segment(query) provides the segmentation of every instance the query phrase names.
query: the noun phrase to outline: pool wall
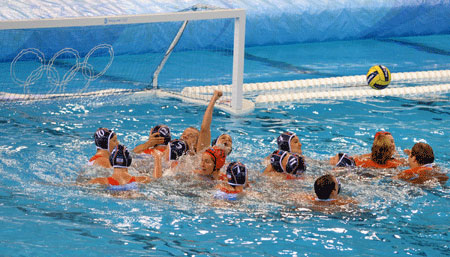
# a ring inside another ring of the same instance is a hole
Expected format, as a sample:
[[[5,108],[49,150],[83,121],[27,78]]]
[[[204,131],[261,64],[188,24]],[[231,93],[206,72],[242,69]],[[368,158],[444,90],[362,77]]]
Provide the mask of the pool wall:
[[[450,33],[450,0],[436,0],[425,1],[411,0],[376,0],[372,1],[362,0],[313,1],[305,0],[277,0],[253,1],[207,0],[200,3],[223,8],[242,8],[247,10],[246,46],[268,45],[309,42],[402,36],[445,34]],[[58,0],[43,1],[37,0],[7,1],[7,5],[0,8],[0,21],[13,20],[92,16],[124,15],[169,12],[176,12],[198,4],[198,0],[175,1],[149,0],[120,1],[116,0],[78,1],[72,0],[68,1]],[[71,33],[64,29],[60,37],[54,36],[54,32],[44,33],[30,33],[21,38],[16,35],[10,35],[5,31],[0,32],[2,38],[0,58],[4,60],[16,55],[20,50],[29,47],[31,42],[43,41],[50,36],[54,39],[52,45],[56,51],[65,47],[72,47],[67,42],[76,42],[78,51],[83,52],[82,45],[90,46],[89,42],[96,41],[103,41],[115,44],[129,36],[129,31],[124,35],[124,26],[114,26],[103,33],[92,33],[87,37],[77,33]],[[219,47],[229,47],[228,42],[217,40],[217,33],[209,33],[203,29],[196,33],[188,33],[178,49],[196,48],[210,46]],[[161,51],[162,44],[167,44],[166,40],[162,40],[161,44],[151,43],[139,50],[142,52]],[[136,30],[136,33],[147,33],[146,29]],[[91,35],[97,35],[103,39],[95,39]],[[227,29],[222,33],[230,33],[231,29]],[[198,42],[198,46],[193,46],[191,42]],[[206,45],[202,42],[213,42]],[[160,28],[159,31],[167,28]]]

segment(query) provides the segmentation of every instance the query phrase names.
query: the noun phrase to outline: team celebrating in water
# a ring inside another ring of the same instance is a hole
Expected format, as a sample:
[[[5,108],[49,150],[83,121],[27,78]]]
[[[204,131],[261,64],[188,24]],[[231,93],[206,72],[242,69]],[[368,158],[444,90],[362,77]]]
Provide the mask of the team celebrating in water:
[[[186,128],[179,139],[172,139],[169,127],[165,125],[158,125],[152,128],[147,141],[135,147],[132,151],[136,156],[143,155],[151,155],[155,158],[152,176],[133,176],[127,172],[132,162],[132,157],[129,150],[124,146],[119,144],[116,133],[106,128],[99,128],[94,135],[97,151],[87,164],[113,169],[112,175],[108,177],[91,178],[88,183],[105,185],[111,192],[123,192],[137,190],[139,183],[148,183],[163,176],[164,172],[169,169],[181,172],[193,172],[200,180],[217,181],[215,198],[225,200],[236,200],[243,196],[245,190],[249,187],[248,172],[247,168],[243,163],[235,161],[230,162],[226,165],[227,157],[232,151],[233,145],[231,135],[223,134],[211,141],[211,123],[215,103],[222,95],[222,91],[215,91],[204,114],[200,130],[193,127]],[[375,169],[395,169],[402,166],[410,166],[405,170],[397,171],[393,178],[417,184],[423,184],[429,181],[436,181],[444,185],[449,177],[440,171],[439,167],[434,164],[434,154],[431,146],[425,143],[416,143],[411,150],[403,150],[409,159],[401,158],[397,152],[393,136],[389,132],[381,131],[375,134],[374,139],[370,153],[354,156],[344,153],[340,153],[330,158],[329,163],[332,168],[329,173],[318,177],[314,183],[314,195],[303,194],[299,197],[316,204],[323,205],[344,205],[356,202],[350,198],[340,195],[341,185],[335,171],[357,167]],[[284,132],[277,139],[278,148],[266,160],[266,167],[261,175],[273,180],[295,180],[304,178],[308,160],[302,154],[302,145],[298,136],[290,132]],[[198,169],[192,169],[192,165],[187,164],[188,159],[197,163]],[[225,173],[220,172],[225,165]]]

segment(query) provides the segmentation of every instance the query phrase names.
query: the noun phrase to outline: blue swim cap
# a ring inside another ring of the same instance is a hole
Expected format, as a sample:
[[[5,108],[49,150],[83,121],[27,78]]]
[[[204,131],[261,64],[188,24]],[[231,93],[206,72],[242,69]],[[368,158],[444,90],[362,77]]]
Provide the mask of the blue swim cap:
[[[303,173],[306,169],[306,165],[303,157],[299,155],[295,154],[291,154],[289,157],[285,168],[282,164],[283,159],[285,158],[288,153],[289,152],[281,150],[277,150],[272,153],[271,158],[271,164],[275,171],[282,173],[287,173],[293,175],[299,175]]]
[[[355,167],[356,165],[354,159],[352,157],[345,153],[339,153],[338,155],[339,159],[338,164],[337,162],[336,167]]]
[[[109,143],[110,139],[114,137],[115,133],[113,131],[106,128],[98,128],[94,135],[95,143],[98,149],[107,150],[109,151]]]
[[[284,172],[284,168],[282,166],[282,161],[287,153],[286,151],[281,150],[277,150],[272,153],[270,160],[272,167],[278,172],[282,173]]]
[[[130,166],[132,162],[132,158],[129,153],[127,149],[127,148],[122,145],[118,145],[117,147],[113,149],[109,158],[110,162],[111,165],[115,168],[126,168]]]
[[[151,134],[160,133],[158,134],[162,137],[164,137],[164,145],[167,145],[171,140],[171,135],[169,127],[165,125],[158,125],[151,129]]]
[[[233,162],[229,164],[227,168],[226,173],[228,180],[228,184],[234,186],[242,186],[246,184],[247,178],[247,169],[245,165],[239,162]]]
[[[304,173],[306,169],[306,167],[304,159],[302,156],[295,154],[291,154],[286,165],[286,172],[293,175],[299,175]]]
[[[296,134],[291,132],[285,132],[281,134],[277,139],[278,148],[281,150],[290,152],[291,150],[290,142],[295,135],[296,137]]]
[[[170,154],[169,157],[170,160],[176,160],[183,155],[187,154],[187,153],[189,149],[188,144],[184,141],[179,139],[175,139],[175,140],[170,141],[168,145]]]

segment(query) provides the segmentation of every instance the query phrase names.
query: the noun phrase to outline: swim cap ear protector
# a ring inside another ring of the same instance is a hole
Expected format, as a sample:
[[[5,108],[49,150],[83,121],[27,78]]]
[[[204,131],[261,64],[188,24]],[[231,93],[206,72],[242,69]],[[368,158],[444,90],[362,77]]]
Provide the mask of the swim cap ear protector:
[[[169,147],[169,160],[176,160],[183,155],[187,154],[187,153],[189,149],[188,144],[184,141],[179,139],[175,139],[175,140],[170,141],[168,145]]]
[[[294,136],[297,136],[294,133],[290,132],[285,132],[281,134],[277,139],[278,148],[281,150],[290,152],[291,151],[291,147],[290,142]]]
[[[171,140],[171,133],[169,127],[165,125],[158,125],[151,129],[151,134],[159,133],[160,137],[164,137],[164,144],[162,145],[167,145]]]
[[[292,154],[290,155],[286,164],[286,167],[283,166],[282,162],[288,153],[287,151],[277,150],[272,153],[271,158],[271,164],[274,169],[278,172],[283,173],[287,173],[293,175],[299,175],[303,173],[306,169],[306,165],[303,157],[300,156],[296,154]]]
[[[226,134],[222,134],[216,138],[212,140],[211,146],[215,146],[220,136],[224,135],[228,135]],[[232,148],[231,146],[229,153],[228,152],[227,157],[230,153],[231,155],[232,149]]]
[[[98,128],[94,135],[95,143],[97,147],[97,149],[100,149],[109,151],[109,143],[110,139],[114,137],[115,133],[111,130],[104,128]]]
[[[111,165],[115,168],[126,168],[130,166],[132,162],[132,158],[129,153],[127,149],[127,148],[122,145],[118,145],[117,147],[113,149],[109,158],[110,162]]]
[[[345,153],[339,153],[338,155],[339,159],[338,164],[337,162],[336,167],[355,167],[356,165],[354,159],[352,157]]]
[[[211,147],[204,151],[212,157],[214,164],[214,170],[220,170],[223,166],[225,163],[225,161],[226,157],[225,152],[223,149],[219,148],[217,146]]]
[[[281,150],[277,150],[273,152],[270,159],[270,162],[275,171],[282,173],[284,172],[284,169],[282,167],[282,161],[288,152]]]
[[[304,173],[306,169],[306,165],[305,164],[304,159],[302,156],[295,154],[291,154],[288,159],[285,170],[288,173],[294,175],[299,175]]]
[[[228,180],[228,184],[234,186],[242,186],[246,184],[247,178],[247,169],[245,165],[239,162],[233,162],[229,164],[227,168],[226,173]]]

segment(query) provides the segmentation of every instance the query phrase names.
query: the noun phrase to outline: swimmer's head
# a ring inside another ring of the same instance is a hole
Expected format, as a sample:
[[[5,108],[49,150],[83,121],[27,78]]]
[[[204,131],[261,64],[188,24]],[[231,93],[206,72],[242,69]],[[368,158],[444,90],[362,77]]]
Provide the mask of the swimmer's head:
[[[340,192],[341,190],[341,185],[338,179],[332,175],[328,174],[320,177],[315,181],[314,185],[314,189],[315,193],[320,200],[335,199]]]
[[[338,153],[338,154],[330,159],[330,164],[335,166],[338,167],[355,167],[356,165],[354,160],[353,157],[352,157],[345,153]]]
[[[374,143],[377,140],[378,136],[383,135],[387,137],[391,143],[392,146],[395,150],[395,142],[393,137],[391,133],[386,131],[379,131],[375,134],[374,139]]]
[[[299,154],[303,154],[301,149],[302,145],[298,138],[294,133],[290,132],[284,132],[277,138],[277,142],[279,150],[281,150],[295,153]]]
[[[187,143],[182,140],[176,139],[171,141],[170,141],[168,145],[169,147],[169,160],[176,160],[187,153],[189,149],[189,147]]]
[[[386,164],[387,161],[391,159],[395,152],[395,145],[392,144],[391,138],[389,135],[385,134],[379,134],[375,139],[372,146],[371,157],[372,161],[376,162],[378,164]]]
[[[159,136],[164,138],[164,144],[162,145],[167,145],[171,140],[171,135],[169,127],[165,125],[157,125],[151,129],[150,135],[157,133],[159,133]]]
[[[228,184],[232,186],[243,186],[246,184],[247,180],[247,169],[245,165],[239,162],[233,162],[228,165],[226,173],[228,180]]]
[[[113,131],[106,128],[98,128],[94,135],[95,143],[98,149],[106,150],[110,152],[118,145],[117,137],[115,133]]]
[[[430,145],[420,142],[415,144],[411,150],[410,157],[408,158],[409,162],[412,158],[415,158],[415,161],[420,165],[430,164],[434,162],[434,154],[433,150]]]
[[[202,169],[210,171],[210,173],[221,169],[225,163],[226,155],[224,150],[219,147],[216,146],[206,149],[202,156],[202,164],[201,162]],[[212,163],[212,170],[210,168]],[[208,159],[213,162],[209,162]]]
[[[290,152],[279,150],[277,150],[272,153],[270,161],[272,166],[274,170],[281,173],[285,173],[293,175],[300,175],[305,172],[306,168],[306,164],[305,163],[304,158],[296,154],[288,153]]]
[[[231,153],[232,149],[232,140],[230,135],[226,134],[223,134],[221,135],[212,141],[211,146],[215,146],[216,145],[221,146],[223,147],[225,151],[227,156]]]
[[[132,162],[132,158],[129,153],[127,149],[127,148],[122,145],[119,145],[115,147],[111,153],[110,158],[109,156],[110,164],[115,168],[126,168],[130,166]]]
[[[181,139],[186,142],[189,146],[191,151],[196,152],[196,148],[200,132],[199,131],[199,130],[193,127],[187,127],[183,132],[180,138]]]

